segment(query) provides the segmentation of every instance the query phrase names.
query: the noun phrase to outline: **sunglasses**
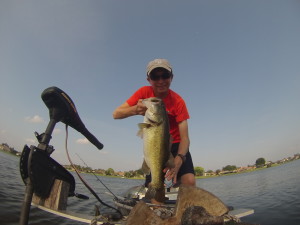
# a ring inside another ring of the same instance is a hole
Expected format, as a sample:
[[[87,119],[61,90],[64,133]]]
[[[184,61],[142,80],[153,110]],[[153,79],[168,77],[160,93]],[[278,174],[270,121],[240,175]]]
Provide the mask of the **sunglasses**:
[[[164,73],[160,75],[154,74],[150,74],[150,76],[149,76],[151,80],[156,81],[160,80],[161,79],[166,80],[171,78],[171,74],[167,72]]]

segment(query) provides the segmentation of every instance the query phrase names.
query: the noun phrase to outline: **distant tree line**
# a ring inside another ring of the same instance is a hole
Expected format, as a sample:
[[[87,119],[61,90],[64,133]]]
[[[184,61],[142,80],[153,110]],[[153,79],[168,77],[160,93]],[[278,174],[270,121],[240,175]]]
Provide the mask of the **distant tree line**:
[[[74,166],[81,172],[90,173],[94,173],[99,175],[112,176],[117,176],[129,178],[143,178],[145,175],[142,170],[141,168],[137,170],[133,170],[121,172],[122,171],[116,172],[113,168],[109,168],[105,170],[103,169],[93,169],[90,167],[86,167],[78,165]],[[209,170],[205,172],[205,169],[202,167],[196,166],[198,167],[194,167],[195,175],[195,176],[199,177],[200,176],[209,176],[218,175],[235,172],[239,169],[236,165],[227,165],[221,169],[217,169],[216,171]],[[247,166],[249,167],[253,167],[260,168],[266,166],[266,160],[263,158],[258,158],[253,166]],[[71,170],[73,169],[72,167],[68,165],[69,166],[65,166],[66,168]]]
[[[113,168],[109,168],[105,170],[103,169],[93,169],[90,167],[86,166],[86,167],[79,165],[75,164],[76,169],[81,172],[90,173],[94,173],[100,175],[113,176],[117,176],[129,178],[141,178],[145,176],[141,168],[137,170],[133,170],[121,172],[122,171],[116,172]],[[205,171],[203,167],[194,167],[195,175],[197,176],[201,176],[210,175],[210,176],[223,174],[229,172],[236,172],[239,168],[235,165],[228,165],[224,167],[223,166],[222,170],[218,169],[215,172],[211,170]],[[254,167],[259,168],[272,166],[273,162],[268,162],[262,157],[261,157],[256,160],[254,165],[252,166],[248,166],[249,168]],[[15,155],[20,155],[20,152],[17,151],[6,143],[2,143],[0,146],[0,150],[8,152]],[[290,161],[295,160],[300,158],[300,154],[299,153],[294,155],[294,157],[290,157],[280,160],[279,159],[276,163],[278,164],[283,163]],[[73,170],[73,167],[70,165],[65,165],[64,167],[69,170]]]

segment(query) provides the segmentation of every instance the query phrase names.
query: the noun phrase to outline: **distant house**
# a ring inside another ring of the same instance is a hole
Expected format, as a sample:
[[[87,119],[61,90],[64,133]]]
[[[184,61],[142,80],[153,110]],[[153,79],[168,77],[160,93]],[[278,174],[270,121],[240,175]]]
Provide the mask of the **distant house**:
[[[240,167],[236,170],[239,172],[242,172],[252,170],[256,168],[255,166],[249,166],[245,167]]]
[[[230,171],[222,171],[218,174],[224,174],[237,173],[237,170],[234,170]]]
[[[204,176],[216,176],[216,173],[214,172],[206,172],[205,171]]]
[[[125,173],[125,172],[120,171],[115,174],[118,176],[124,177]]]

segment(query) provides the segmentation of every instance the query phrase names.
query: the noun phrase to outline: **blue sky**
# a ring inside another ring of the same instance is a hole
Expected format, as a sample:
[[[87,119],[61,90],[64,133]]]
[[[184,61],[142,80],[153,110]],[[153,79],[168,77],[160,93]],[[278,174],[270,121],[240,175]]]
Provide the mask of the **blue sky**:
[[[1,78],[0,143],[6,143],[20,151],[24,144],[36,144],[33,131],[44,132],[49,120],[48,111],[40,97],[43,90],[51,86],[56,86],[64,90],[74,101],[81,118],[87,127],[104,145],[104,149],[100,151],[86,141],[82,135],[70,128],[69,133],[69,150],[75,163],[82,164],[76,153],[91,167],[106,169],[111,167],[117,170],[134,170],[140,168],[143,156],[141,139],[136,136],[138,128],[137,124],[144,118],[137,116],[122,120],[113,120],[112,111],[127,99],[138,88],[147,84],[145,71],[147,63],[154,58],[166,58],[172,64],[175,76],[170,87],[185,99],[190,113],[189,128],[191,143],[190,150],[193,157],[194,165],[214,170],[219,169],[227,165],[246,166],[253,163],[260,157],[274,161],[300,152],[300,1],[292,0],[256,0],[248,1],[238,0],[182,1],[176,0],[152,1],[130,0],[81,1],[77,0],[28,1],[1,0],[0,5],[0,74]],[[64,147],[65,132],[63,123],[58,123],[50,143],[56,148],[53,157],[63,164],[68,164]]]

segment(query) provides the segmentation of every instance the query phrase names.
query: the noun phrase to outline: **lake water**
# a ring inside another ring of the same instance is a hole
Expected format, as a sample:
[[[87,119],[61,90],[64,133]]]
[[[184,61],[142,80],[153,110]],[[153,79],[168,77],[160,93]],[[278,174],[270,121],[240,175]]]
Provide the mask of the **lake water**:
[[[243,222],[255,223],[263,225],[300,225],[300,159],[292,162],[279,166],[244,174],[197,180],[197,186],[205,189],[211,192],[217,196],[226,204],[238,208],[251,208],[255,210],[255,214],[243,218]],[[19,158],[2,152],[0,152],[0,225],[17,225],[19,222],[20,211],[24,195],[25,187],[19,173]],[[90,200],[82,200],[75,198],[69,198],[68,203],[68,209],[79,212],[93,215],[94,204],[98,204],[94,198],[80,182],[78,178],[74,176],[77,183],[76,192],[90,196]],[[30,214],[30,219],[29,224],[34,225],[42,224],[45,225],[57,224],[68,225],[78,225],[83,223],[81,223],[51,215],[33,207]],[[132,186],[144,184],[142,180],[135,180],[103,177],[99,177],[103,183],[110,188],[114,194],[119,195],[125,190]],[[112,198],[104,193],[106,190],[98,180],[92,175],[84,174],[84,177],[106,203],[112,204]]]

